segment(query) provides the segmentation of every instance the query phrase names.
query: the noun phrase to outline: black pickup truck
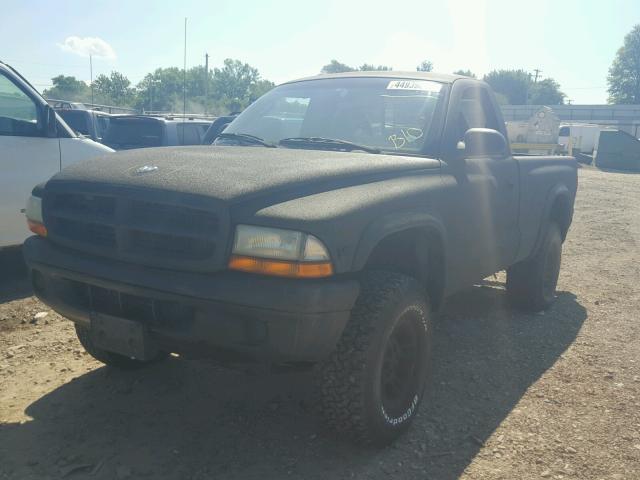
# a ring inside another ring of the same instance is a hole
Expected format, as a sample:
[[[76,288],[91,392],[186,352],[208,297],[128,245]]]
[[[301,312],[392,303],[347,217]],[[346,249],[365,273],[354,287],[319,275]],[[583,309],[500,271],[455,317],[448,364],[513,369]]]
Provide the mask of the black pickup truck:
[[[423,396],[429,371],[433,316],[446,296],[503,269],[507,271],[507,294],[514,306],[534,311],[549,308],[554,300],[563,243],[571,222],[577,185],[576,162],[570,157],[512,156],[505,138],[505,126],[493,94],[485,83],[464,77],[420,73],[362,72],[315,77],[286,83],[270,91],[242,113],[216,138],[213,146],[161,148],[128,151],[69,167],[34,189],[26,214],[34,233],[23,245],[35,292],[41,300],[75,323],[80,341],[91,355],[108,365],[132,369],[175,354],[203,353],[225,358],[252,359],[312,368],[316,383],[318,409],[331,425],[363,442],[388,443],[409,425]]]

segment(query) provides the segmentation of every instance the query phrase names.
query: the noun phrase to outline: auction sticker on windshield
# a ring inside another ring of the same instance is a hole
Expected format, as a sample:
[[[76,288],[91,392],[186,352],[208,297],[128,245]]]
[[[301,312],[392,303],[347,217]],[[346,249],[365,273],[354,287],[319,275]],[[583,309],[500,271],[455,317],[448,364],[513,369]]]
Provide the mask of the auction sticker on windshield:
[[[430,81],[422,80],[391,80],[387,86],[387,90],[405,90],[439,92],[442,86],[439,83]]]

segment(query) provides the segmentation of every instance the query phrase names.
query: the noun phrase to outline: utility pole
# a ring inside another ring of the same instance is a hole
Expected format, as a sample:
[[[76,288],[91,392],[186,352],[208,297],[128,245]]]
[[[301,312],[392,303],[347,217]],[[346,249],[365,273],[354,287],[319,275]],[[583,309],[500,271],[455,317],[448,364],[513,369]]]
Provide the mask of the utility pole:
[[[186,69],[187,47],[187,17],[185,17],[184,24],[184,53],[183,76],[183,116],[187,115],[186,114]]]
[[[91,99],[91,103],[94,104],[94,87],[93,82],[92,63],[92,56],[91,54],[89,55],[90,61],[90,75]]]
[[[537,83],[539,76],[540,73],[542,73],[542,70],[535,68],[537,69],[534,69],[535,74],[534,79],[534,83]]]
[[[207,112],[208,90],[208,75],[209,71],[208,67],[209,63],[209,57],[208,53],[205,53],[205,78],[204,89],[205,93],[204,106],[204,113],[206,116]]]

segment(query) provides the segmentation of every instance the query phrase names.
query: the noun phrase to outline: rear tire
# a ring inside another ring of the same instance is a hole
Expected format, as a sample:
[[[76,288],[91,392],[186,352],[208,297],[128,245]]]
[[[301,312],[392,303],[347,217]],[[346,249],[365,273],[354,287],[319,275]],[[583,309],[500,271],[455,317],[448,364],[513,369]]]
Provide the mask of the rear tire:
[[[515,307],[526,311],[535,312],[548,309],[554,302],[556,297],[555,293],[560,269],[562,252],[562,237],[560,228],[556,222],[551,222],[548,226],[541,248],[533,257],[510,267],[507,271],[507,278],[506,285],[509,301]]]
[[[76,324],[75,325],[76,332],[78,339],[84,348],[92,357],[108,366],[122,370],[135,370],[161,361],[167,358],[168,354],[164,352],[159,352],[157,356],[151,360],[143,361],[128,357],[96,347],[91,339],[90,330],[86,327]]]
[[[388,444],[406,430],[414,418],[423,395],[430,368],[432,329],[431,318],[423,287],[413,278],[394,272],[377,271],[370,274],[362,283],[362,289],[352,312],[351,318],[332,356],[318,367],[316,380],[318,389],[317,398],[318,409],[328,424],[338,431],[345,433],[358,442],[366,444]]]

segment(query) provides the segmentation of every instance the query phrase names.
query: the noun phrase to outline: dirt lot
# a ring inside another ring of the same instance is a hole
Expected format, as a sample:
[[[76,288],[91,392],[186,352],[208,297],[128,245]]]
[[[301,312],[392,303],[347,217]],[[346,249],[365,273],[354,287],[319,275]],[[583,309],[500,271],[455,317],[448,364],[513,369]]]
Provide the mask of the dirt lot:
[[[207,362],[175,358],[146,370],[123,374],[103,367],[83,353],[70,323],[51,313],[35,321],[35,313],[50,311],[32,297],[15,258],[2,257],[0,288],[0,479],[93,478],[215,479],[316,478],[499,479],[640,479],[640,247],[640,176],[581,169],[575,221],[567,241],[557,304],[543,316],[514,313],[504,306],[503,276],[451,298],[437,322],[435,374],[432,388],[410,432],[386,450],[356,448],[325,430],[309,413],[309,377],[304,374],[275,374],[256,368],[239,367],[229,370]]]

